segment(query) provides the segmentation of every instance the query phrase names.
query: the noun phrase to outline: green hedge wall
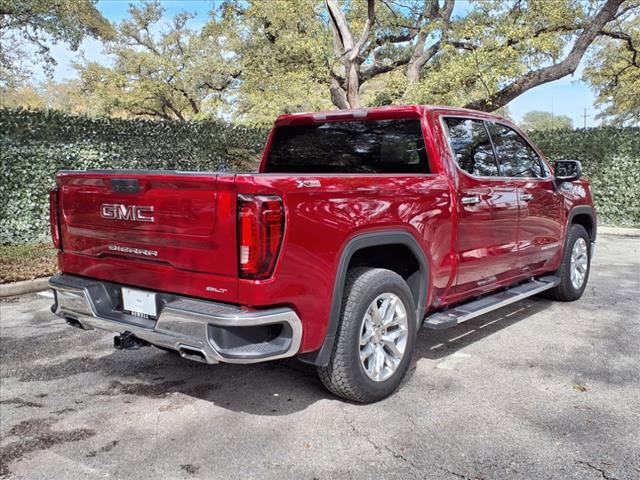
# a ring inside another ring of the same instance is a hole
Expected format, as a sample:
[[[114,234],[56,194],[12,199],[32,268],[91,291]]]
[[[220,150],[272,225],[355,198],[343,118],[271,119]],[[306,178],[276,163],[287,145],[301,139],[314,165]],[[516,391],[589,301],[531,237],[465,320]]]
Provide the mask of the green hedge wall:
[[[634,127],[623,128],[609,127],[575,130],[553,130],[538,132],[531,135],[532,139],[543,151],[551,161],[563,159],[581,160],[584,173],[591,183],[591,189],[598,212],[599,222],[608,225],[640,227],[640,128]]]
[[[268,130],[239,127],[220,122],[158,122],[141,120],[97,119],[67,115],[53,111],[35,111],[0,109],[0,194],[2,201],[0,208],[0,244],[15,244],[48,241],[48,191],[54,184],[54,173],[61,169],[114,168],[142,168],[208,171],[243,170],[257,162]]]
[[[0,110],[0,244],[16,244],[48,241],[48,190],[53,186],[55,171],[62,169],[110,168],[145,168],[201,171],[242,170],[255,166],[268,130],[240,127],[220,122],[158,122],[139,120],[99,119],[71,116],[53,111]],[[574,131],[552,131],[536,133],[533,138],[551,159],[580,159],[583,163],[584,171],[591,181],[601,223],[640,226],[640,128],[615,129],[609,127]]]

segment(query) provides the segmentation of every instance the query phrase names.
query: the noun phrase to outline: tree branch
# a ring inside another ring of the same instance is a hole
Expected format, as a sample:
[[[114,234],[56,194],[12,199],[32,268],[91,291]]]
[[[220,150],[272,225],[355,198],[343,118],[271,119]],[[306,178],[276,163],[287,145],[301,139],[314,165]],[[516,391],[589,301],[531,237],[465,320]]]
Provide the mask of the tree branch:
[[[401,66],[408,64],[410,60],[410,56],[406,56],[395,60],[388,63],[379,63],[375,62],[370,66],[365,69],[361,72],[361,79],[363,83],[381,74],[387,73],[396,69]]]
[[[355,42],[344,13],[340,8],[337,0],[324,0],[328,12],[334,39],[334,54],[343,65],[345,78],[344,89],[333,75],[330,81],[330,89],[332,100],[336,106],[345,105],[341,93],[346,92],[346,101],[349,108],[358,108],[360,104],[359,88],[360,84],[360,76],[359,71],[360,65],[358,61],[362,50],[369,37],[372,26],[375,20],[375,0],[367,0],[367,19],[359,39]]]
[[[526,91],[537,86],[553,81],[575,72],[586,51],[602,29],[608,22],[615,18],[619,8],[625,0],[608,0],[591,19],[586,27],[576,40],[570,52],[562,62],[530,72],[493,94],[481,100],[471,102],[465,107],[479,110],[488,111],[496,110]]]
[[[628,70],[632,68],[640,68],[640,51],[635,46],[633,42],[633,38],[625,32],[601,30],[600,34],[616,40],[621,40],[627,44],[627,50],[632,53],[632,57],[628,64],[620,70],[615,73],[610,83],[612,87],[617,87],[620,81],[620,77]]]
[[[364,26],[363,31],[359,39],[348,53],[348,57],[350,61],[355,61],[359,54],[361,49],[364,44],[368,39],[372,26],[375,20],[375,0],[368,0],[367,5],[367,19]]]
[[[334,36],[334,51],[337,57],[343,57],[347,51],[354,47],[353,37],[350,29],[347,23],[346,18],[340,8],[336,0],[325,0],[325,3],[330,19]]]
[[[429,17],[434,21],[438,19],[442,21],[441,34],[441,38],[425,49],[426,40],[428,39],[428,31],[423,27],[417,37],[418,38],[410,61],[407,70],[407,78],[411,84],[418,81],[420,77],[420,73],[425,64],[431,60],[439,50],[442,44],[446,43],[449,29],[451,16],[455,5],[455,0],[445,0],[444,7],[440,9],[438,2],[434,2],[430,11]]]

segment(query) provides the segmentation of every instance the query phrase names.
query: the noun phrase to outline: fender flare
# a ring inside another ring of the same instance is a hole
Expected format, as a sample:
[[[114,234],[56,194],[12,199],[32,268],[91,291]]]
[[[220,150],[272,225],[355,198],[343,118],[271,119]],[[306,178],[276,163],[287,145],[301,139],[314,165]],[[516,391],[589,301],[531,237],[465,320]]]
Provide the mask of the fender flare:
[[[338,261],[327,330],[323,344],[319,350],[298,355],[300,361],[318,366],[327,366],[329,362],[337,334],[345,282],[349,263],[356,252],[364,248],[396,244],[404,245],[413,253],[419,263],[420,277],[418,300],[416,304],[416,318],[419,323],[426,309],[427,292],[429,275],[429,266],[423,250],[418,242],[412,234],[403,230],[387,230],[382,231],[363,233],[355,236],[348,241],[342,250]]]
[[[597,231],[597,223],[596,218],[593,207],[586,205],[579,205],[572,208],[569,212],[567,217],[567,221],[565,231],[568,232],[569,228],[573,221],[573,218],[578,215],[588,215],[591,219],[593,227],[590,241],[593,243],[596,241]],[[565,237],[567,235],[565,232]]]

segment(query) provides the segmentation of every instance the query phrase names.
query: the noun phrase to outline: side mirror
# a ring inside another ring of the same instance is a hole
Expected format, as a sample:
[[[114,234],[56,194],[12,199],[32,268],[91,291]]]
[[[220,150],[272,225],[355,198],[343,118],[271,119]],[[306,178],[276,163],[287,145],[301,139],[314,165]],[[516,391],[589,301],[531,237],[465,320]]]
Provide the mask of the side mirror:
[[[555,162],[554,175],[556,182],[569,182],[574,181],[578,179],[582,176],[582,169],[580,161],[572,160],[560,160]]]

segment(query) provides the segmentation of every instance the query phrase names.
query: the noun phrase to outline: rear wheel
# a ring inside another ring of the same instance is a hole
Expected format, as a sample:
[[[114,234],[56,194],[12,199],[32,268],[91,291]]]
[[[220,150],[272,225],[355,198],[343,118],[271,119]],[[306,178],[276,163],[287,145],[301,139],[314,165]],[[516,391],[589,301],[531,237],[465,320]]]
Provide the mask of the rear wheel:
[[[402,277],[390,270],[371,268],[359,268],[349,271],[346,281],[337,336],[328,367],[318,367],[319,377],[327,389],[339,396],[362,403],[371,403],[387,397],[398,388],[409,366],[414,347],[416,332],[415,306],[410,289]]]
[[[555,287],[549,291],[549,297],[555,300],[566,301],[571,301],[579,299],[582,295],[587,285],[590,270],[591,250],[590,238],[582,225],[572,224],[570,228],[565,247],[563,258],[560,269],[556,273],[560,278],[560,283]]]

